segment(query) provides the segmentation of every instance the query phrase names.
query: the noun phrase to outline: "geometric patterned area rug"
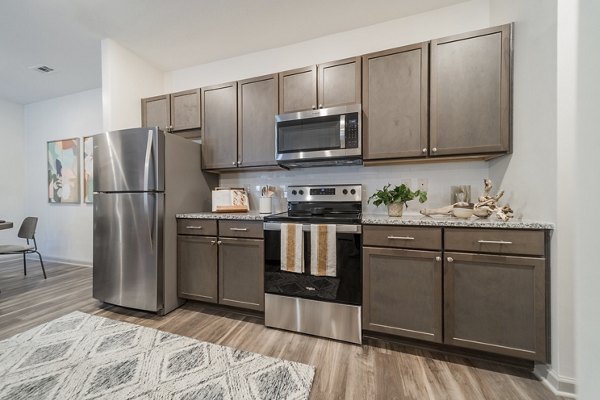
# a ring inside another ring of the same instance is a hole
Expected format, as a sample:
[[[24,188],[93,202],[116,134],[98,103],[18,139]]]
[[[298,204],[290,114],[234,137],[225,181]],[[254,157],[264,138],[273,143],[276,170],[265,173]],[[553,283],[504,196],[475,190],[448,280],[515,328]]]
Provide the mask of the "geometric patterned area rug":
[[[195,399],[218,400],[258,399],[308,399],[315,371],[313,366],[278,359],[200,341],[153,329],[78,312],[74,312],[0,342],[0,400],[61,399],[81,399],[190,400]]]

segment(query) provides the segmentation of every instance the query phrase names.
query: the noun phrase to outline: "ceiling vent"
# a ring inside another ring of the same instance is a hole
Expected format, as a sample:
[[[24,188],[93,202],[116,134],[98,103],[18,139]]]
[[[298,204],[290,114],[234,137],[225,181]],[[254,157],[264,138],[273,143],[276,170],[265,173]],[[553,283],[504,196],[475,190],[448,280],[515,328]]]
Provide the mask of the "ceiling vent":
[[[41,73],[50,73],[54,71],[54,69],[46,65],[40,65],[36,66],[33,66],[29,68],[36,71],[37,71]]]

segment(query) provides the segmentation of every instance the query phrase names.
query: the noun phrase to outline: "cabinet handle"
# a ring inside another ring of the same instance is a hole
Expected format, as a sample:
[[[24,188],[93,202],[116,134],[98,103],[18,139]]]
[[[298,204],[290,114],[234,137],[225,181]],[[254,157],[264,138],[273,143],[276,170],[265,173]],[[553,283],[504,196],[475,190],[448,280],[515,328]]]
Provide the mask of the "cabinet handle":
[[[452,257],[447,257],[447,261],[449,262],[453,262],[454,261]]]
[[[218,246],[219,245],[223,243],[221,242],[223,241],[219,240],[216,242]]]
[[[236,163],[238,162],[234,161],[233,160],[232,165],[236,166],[238,164]]]
[[[512,244],[514,243],[510,241],[496,240],[478,240],[478,243],[485,244]]]
[[[214,240],[213,239],[210,243],[211,245],[215,245],[217,242]]]
[[[315,110],[316,108],[316,106],[314,105],[312,105],[312,109]]]
[[[238,161],[237,164],[238,166],[242,165],[242,161]]]
[[[422,151],[422,153],[427,153],[427,148],[423,148]]]
[[[441,261],[441,257],[440,256],[436,256],[435,259],[436,262],[440,262]]]
[[[320,104],[318,106],[320,109],[324,107],[322,106],[324,105]]]
[[[433,147],[432,150],[432,152],[435,152],[433,153],[437,152],[437,148],[435,147]]]
[[[404,236],[387,236],[387,239],[394,240],[415,240],[415,238],[414,237]]]
[[[233,227],[229,229],[232,231],[244,231],[244,232],[248,230],[247,228],[237,228]]]
[[[199,230],[204,228],[201,226],[193,226],[189,225],[191,226],[186,226],[186,229],[194,229]]]

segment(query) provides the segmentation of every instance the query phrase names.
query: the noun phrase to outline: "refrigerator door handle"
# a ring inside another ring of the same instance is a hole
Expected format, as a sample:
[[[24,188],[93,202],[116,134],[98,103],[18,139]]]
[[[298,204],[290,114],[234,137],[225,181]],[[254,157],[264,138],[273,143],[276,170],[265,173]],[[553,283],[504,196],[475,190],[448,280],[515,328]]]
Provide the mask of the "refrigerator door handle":
[[[146,215],[149,217],[149,227],[148,225],[149,232],[150,244],[152,249],[156,249],[157,226],[157,218],[158,220],[157,211],[157,199],[155,194],[147,193],[144,199],[144,206]],[[152,203],[151,205],[148,203]]]
[[[149,179],[151,158],[153,155],[153,139],[152,130],[149,130],[147,140],[146,146],[146,150],[144,164],[144,180],[143,187],[144,191],[149,191]]]

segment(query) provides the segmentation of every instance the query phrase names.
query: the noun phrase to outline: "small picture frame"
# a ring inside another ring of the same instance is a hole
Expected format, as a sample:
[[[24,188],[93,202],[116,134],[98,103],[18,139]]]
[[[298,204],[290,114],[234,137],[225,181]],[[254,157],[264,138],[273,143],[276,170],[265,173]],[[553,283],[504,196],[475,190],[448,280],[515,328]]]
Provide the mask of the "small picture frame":
[[[49,203],[59,203],[63,204],[72,203],[80,203],[80,138],[65,139],[52,141],[47,141],[47,173],[48,177],[47,196]]]

